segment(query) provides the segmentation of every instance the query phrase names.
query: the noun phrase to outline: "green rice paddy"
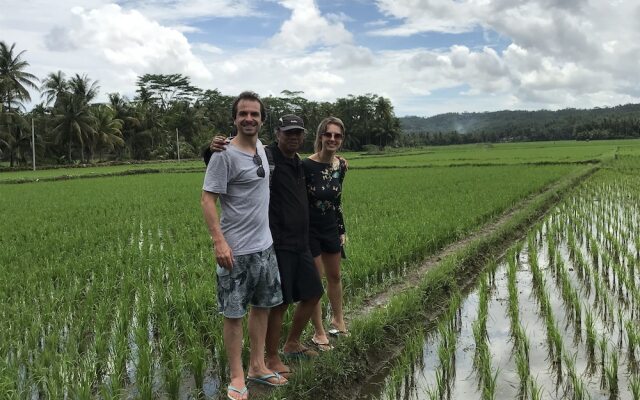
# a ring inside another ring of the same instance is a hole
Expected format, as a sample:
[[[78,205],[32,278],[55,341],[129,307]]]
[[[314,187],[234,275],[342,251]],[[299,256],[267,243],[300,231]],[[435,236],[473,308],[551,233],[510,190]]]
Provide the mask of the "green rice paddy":
[[[199,202],[203,173],[201,162],[182,163],[187,171],[87,179],[0,185],[0,249],[0,305],[0,393],[7,393],[7,398],[184,398],[192,394],[214,399],[227,374],[221,339],[221,319],[216,312],[214,261],[210,240],[201,214]],[[636,154],[640,141],[513,144],[424,149],[387,156],[345,155],[351,161],[343,192],[347,229],[349,258],[343,265],[347,314],[370,293],[380,291],[416,267],[419,261],[467,235],[523,201],[571,175],[618,157],[617,163],[633,170],[636,163],[621,154]],[[622,191],[625,185],[616,181],[620,175],[634,179],[621,168],[605,168],[562,204],[580,203],[585,207],[582,215],[571,214],[564,205],[550,215],[551,220],[530,236],[541,259],[549,259],[547,247],[560,246],[552,261],[559,279],[545,271],[546,288],[560,281],[548,294],[553,314],[559,318],[579,314],[575,308],[564,309],[563,303],[593,301],[573,285],[578,279],[558,265],[574,263],[565,253],[571,244],[560,239],[572,229],[585,260],[593,258],[584,248],[589,241],[585,226],[597,227],[622,218],[614,205],[635,193]],[[549,385],[524,366],[533,342],[521,315],[514,312],[527,301],[513,297],[512,314],[506,314],[517,344],[512,363],[502,367],[496,363],[492,345],[478,336],[477,348],[487,347],[472,364],[482,371],[481,393],[500,393],[505,369],[525,383],[524,392],[549,393]],[[448,392],[432,382],[453,382],[447,390],[452,393],[462,390],[455,382],[463,376],[446,357],[466,340],[460,325],[444,324],[438,331],[447,340],[433,348],[441,361],[427,365],[439,380],[425,380],[424,393],[439,394]],[[638,378],[621,379],[628,358],[613,360],[612,351],[593,352],[605,358],[605,367],[595,370],[605,376],[607,394],[618,384],[618,393],[629,394]],[[618,319],[617,297],[601,282],[598,299],[608,311],[604,314],[622,324],[626,340],[636,344],[635,327],[625,328],[625,310]],[[569,371],[573,356],[565,350],[572,342],[563,336],[553,355],[560,355],[562,382],[579,379]],[[355,323],[353,341],[367,338],[367,320]],[[522,262],[513,257],[509,281],[517,286]],[[128,166],[91,168],[90,174],[122,173]],[[607,210],[586,208],[595,196],[607,196]],[[493,294],[487,295],[484,329],[492,330],[486,315],[494,313]],[[613,267],[591,270],[590,277],[612,270],[606,279],[621,282]],[[602,314],[591,316],[598,330],[591,344],[601,341]],[[615,245],[594,233],[593,242],[604,248]],[[72,169],[40,171],[53,178]],[[16,173],[0,173],[0,181],[16,179]],[[614,225],[625,233],[632,231],[620,221]],[[423,349],[422,340],[415,340],[412,349]],[[622,290],[632,300],[633,291],[625,286]],[[565,333],[563,318],[555,329]],[[599,251],[611,259],[621,254]],[[581,324],[588,307],[580,307]],[[610,349],[611,333],[602,349]],[[341,346],[329,357],[339,357]],[[578,382],[568,388],[575,393]],[[625,285],[632,280],[626,272]],[[592,282],[592,298],[597,290]]]

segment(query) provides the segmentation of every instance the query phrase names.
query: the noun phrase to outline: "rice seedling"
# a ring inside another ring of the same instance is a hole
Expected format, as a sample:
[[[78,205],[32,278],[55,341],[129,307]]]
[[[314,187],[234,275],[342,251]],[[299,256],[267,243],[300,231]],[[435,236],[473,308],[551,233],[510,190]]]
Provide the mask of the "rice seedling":
[[[542,400],[543,396],[543,389],[542,387],[538,385],[537,380],[531,377],[530,380],[529,385],[529,389],[528,398],[531,400]]]
[[[631,393],[633,400],[640,400],[640,379],[637,375],[633,375],[630,377],[629,384],[629,389]]]
[[[440,382],[438,382],[440,392],[447,398],[450,398],[452,391],[452,385],[455,379],[456,373],[456,364],[455,357],[457,337],[459,332],[457,323],[458,317],[460,299],[459,294],[454,294],[453,298],[445,318],[438,326],[438,330],[440,339],[440,344],[437,351],[439,363],[438,369],[440,372]]]
[[[595,351],[597,338],[597,334],[595,329],[595,325],[592,312],[589,310],[587,310],[585,322],[586,339],[587,365],[587,371],[591,374],[595,373],[597,366],[596,367]]]
[[[638,360],[636,354],[636,349],[640,344],[640,338],[635,324],[631,320],[627,320],[625,324],[625,328],[627,335],[627,356],[629,372],[633,374],[638,372]]]
[[[606,370],[606,363],[605,361],[607,356],[608,344],[608,340],[606,336],[602,335],[598,342],[598,346],[600,354],[600,364],[601,372],[600,389],[607,389]]]
[[[530,391],[529,385],[531,380],[530,373],[529,359],[528,350],[528,343],[526,346],[523,342],[519,342],[521,343],[517,348],[515,355],[515,359],[517,372],[520,382],[519,384],[518,395],[519,398],[525,398]]]
[[[402,354],[396,361],[394,366],[386,378],[385,389],[386,398],[390,399],[397,398],[409,398],[412,391],[416,389],[414,384],[410,382],[413,378],[415,371],[417,359],[423,357],[425,336],[421,331],[416,331],[408,334]],[[442,380],[442,372],[438,368],[436,371],[436,384],[425,390],[429,393],[429,398],[441,398],[441,394],[446,385]]]
[[[619,392],[618,377],[618,353],[613,350],[610,355],[609,363],[604,367],[605,371],[607,386],[611,398],[616,398]]]
[[[493,374],[489,371],[485,371],[488,375],[484,378],[485,385],[484,383],[481,394],[481,400],[494,400],[496,397],[496,385],[499,373],[497,369]]]

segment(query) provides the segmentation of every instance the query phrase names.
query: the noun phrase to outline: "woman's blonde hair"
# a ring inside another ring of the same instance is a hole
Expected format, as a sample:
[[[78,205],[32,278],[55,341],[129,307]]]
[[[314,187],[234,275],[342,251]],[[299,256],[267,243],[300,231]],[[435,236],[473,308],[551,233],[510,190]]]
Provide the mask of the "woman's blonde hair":
[[[314,151],[319,153],[322,149],[322,136],[326,129],[329,124],[334,124],[340,127],[343,137],[343,141],[345,138],[345,127],[343,122],[339,118],[335,117],[328,117],[323,119],[319,125],[317,129],[316,136],[314,144]]]

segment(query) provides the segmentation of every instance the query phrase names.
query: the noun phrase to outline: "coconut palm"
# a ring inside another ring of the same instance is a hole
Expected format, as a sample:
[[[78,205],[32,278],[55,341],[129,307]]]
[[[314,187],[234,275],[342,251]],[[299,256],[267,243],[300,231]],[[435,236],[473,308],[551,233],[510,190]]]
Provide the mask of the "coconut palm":
[[[65,78],[65,74],[61,71],[57,71],[48,74],[46,78],[44,79],[40,88],[41,93],[41,97],[46,98],[46,105],[51,105],[53,102],[54,108],[57,104],[57,99],[64,93],[68,91],[69,87],[69,82]]]
[[[376,126],[375,135],[378,140],[378,145],[382,147],[396,139],[399,134],[399,122],[395,116],[393,106],[390,101],[390,100],[383,97],[378,97],[375,103],[374,117],[376,121]]]
[[[95,119],[91,112],[89,104],[98,94],[99,87],[97,81],[91,81],[87,75],[76,74],[68,80],[67,90],[58,93],[56,100],[55,115],[54,121],[55,127],[53,130],[55,143],[66,143],[68,152],[69,161],[72,161],[72,151],[73,143],[76,142],[80,149],[81,155],[81,161],[85,163],[85,147],[95,142],[94,136],[96,132],[94,128],[95,123]]]
[[[15,43],[9,47],[4,41],[0,41],[0,94],[2,103],[6,105],[8,113],[10,112],[15,101],[30,101],[31,99],[28,88],[38,89],[35,82],[39,79],[35,76],[23,70],[30,65],[28,62],[21,59],[25,52],[24,50],[14,55]]]
[[[76,75],[69,79],[69,89],[70,93],[80,101],[89,104],[97,96],[99,89],[98,81],[91,82],[90,78],[86,75],[74,74]]]
[[[122,133],[123,121],[114,117],[115,115],[114,111],[107,105],[101,105],[93,109],[93,114],[95,118],[95,133],[93,137],[92,145],[90,147],[91,153],[90,157],[92,158],[97,146],[101,151],[100,157],[102,160],[102,150],[106,149],[110,151],[114,149],[117,146],[124,146],[125,143],[122,137]]]
[[[25,156],[30,151],[31,145],[31,136],[28,124],[22,115],[15,110],[10,112],[6,111],[0,114],[0,147],[4,148],[9,157],[11,168],[16,161],[26,161]]]
[[[22,58],[24,51],[15,54],[15,43],[9,47],[4,41],[0,41],[0,115],[1,119],[0,133],[1,137],[0,145],[6,148],[9,153],[10,165],[13,166],[16,154],[28,141],[28,134],[25,135],[24,118],[17,112],[22,106],[21,102],[31,100],[28,88],[38,88],[34,82],[38,79],[33,75],[24,71],[30,64]]]
[[[66,143],[68,151],[68,161],[72,162],[72,149],[74,141],[78,143],[81,151],[81,161],[85,161],[84,152],[84,148],[86,143],[91,140],[95,132],[95,117],[92,115],[88,106],[80,96],[76,96],[70,93],[65,93],[60,99],[59,105],[56,109],[56,115],[54,119],[55,128],[53,129],[54,139],[57,144]]]
[[[122,136],[125,142],[125,146],[121,149],[116,150],[119,158],[123,156],[123,149],[127,151],[131,156],[132,152],[132,140],[141,124],[135,113],[134,109],[129,101],[118,93],[110,93],[108,96],[109,100],[108,105],[113,110],[114,114],[113,118],[121,120],[123,124],[121,130]]]

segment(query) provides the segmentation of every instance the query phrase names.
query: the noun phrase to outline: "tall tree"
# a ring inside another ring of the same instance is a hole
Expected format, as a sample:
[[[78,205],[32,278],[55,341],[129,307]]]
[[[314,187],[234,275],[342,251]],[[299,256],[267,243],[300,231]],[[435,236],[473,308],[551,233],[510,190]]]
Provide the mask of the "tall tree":
[[[87,104],[82,98],[71,93],[65,93],[60,104],[56,109],[56,115],[54,119],[55,128],[53,130],[56,144],[66,143],[68,152],[68,162],[72,162],[72,149],[74,141],[78,143],[81,153],[81,161],[85,161],[84,152],[85,144],[88,144],[95,132],[95,119],[91,113]]]
[[[93,81],[86,75],[75,74],[69,81],[69,90],[72,95],[79,101],[87,106],[97,96],[99,89],[98,81]]]
[[[10,166],[13,167],[16,161],[25,161],[25,156],[29,151],[31,147],[31,136],[28,123],[20,113],[15,110],[3,112],[0,116],[0,147],[4,147],[9,156]]]
[[[9,47],[4,41],[0,41],[0,94],[2,102],[10,113],[14,100],[21,101],[30,101],[31,99],[28,88],[38,89],[36,82],[38,81],[37,77],[30,73],[24,71],[30,64],[21,58],[25,52],[24,50],[14,55],[15,43]]]
[[[0,144],[6,147],[10,155],[10,165],[13,166],[16,153],[20,147],[24,145],[26,136],[24,130],[24,120],[17,111],[21,106],[21,101],[30,101],[29,88],[37,89],[36,83],[38,79],[33,74],[24,71],[30,64],[21,58],[25,52],[24,50],[15,55],[15,43],[9,46],[3,41],[0,41],[0,109],[2,126],[0,130],[2,137]]]
[[[65,75],[62,71],[50,72],[42,82],[40,89],[41,93],[41,97],[45,97],[45,104],[55,106],[58,98],[68,91],[69,87],[69,82],[66,80]]]
[[[137,85],[138,87],[137,91],[139,100],[152,101],[164,111],[173,102],[192,102],[197,98],[201,91],[199,88],[191,85],[189,78],[180,74],[172,74],[168,75],[160,74],[146,74],[138,78]]]
[[[124,154],[123,154],[122,150],[128,151],[128,157],[132,157],[133,151],[133,138],[135,137],[137,130],[141,126],[140,121],[137,116],[134,109],[129,101],[118,93],[110,93],[108,105],[114,111],[114,119],[122,120],[122,126],[121,131],[125,146],[117,148],[116,150],[118,158],[122,158]]]
[[[380,147],[383,147],[394,141],[400,133],[399,122],[395,116],[391,102],[387,99],[383,97],[378,97],[375,103],[374,120],[376,121],[374,134]]]
[[[95,134],[92,139],[90,147],[90,158],[92,159],[97,148],[100,152],[100,157],[102,160],[102,152],[104,149],[111,151],[117,146],[124,146],[125,143],[123,139],[121,130],[123,126],[123,121],[114,117],[115,113],[108,105],[100,105],[92,109],[92,112],[95,118]]]

